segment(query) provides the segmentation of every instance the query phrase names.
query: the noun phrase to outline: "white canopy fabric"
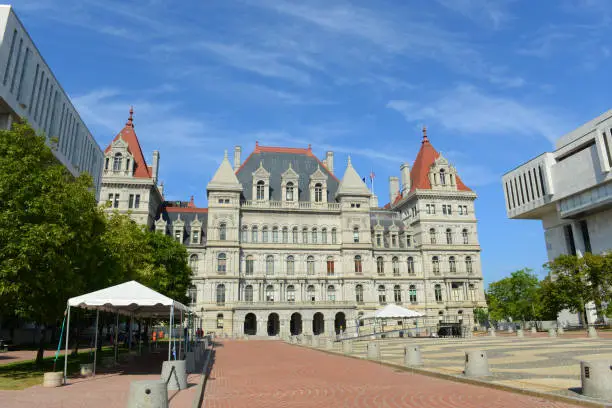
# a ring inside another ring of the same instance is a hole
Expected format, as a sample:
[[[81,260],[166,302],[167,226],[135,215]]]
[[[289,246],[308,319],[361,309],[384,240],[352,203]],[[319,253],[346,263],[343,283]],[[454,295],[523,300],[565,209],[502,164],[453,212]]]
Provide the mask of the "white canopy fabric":
[[[175,313],[182,311],[189,311],[188,307],[143,285],[136,281],[130,281],[124,283],[79,296],[71,298],[67,301],[69,306],[89,309],[100,310],[127,315],[132,315],[142,317],[150,317],[154,316],[167,317],[172,305]]]
[[[362,319],[372,319],[395,318],[411,318],[422,317],[423,315],[422,313],[405,308],[395,304],[389,304],[384,307],[374,312],[365,315]]]

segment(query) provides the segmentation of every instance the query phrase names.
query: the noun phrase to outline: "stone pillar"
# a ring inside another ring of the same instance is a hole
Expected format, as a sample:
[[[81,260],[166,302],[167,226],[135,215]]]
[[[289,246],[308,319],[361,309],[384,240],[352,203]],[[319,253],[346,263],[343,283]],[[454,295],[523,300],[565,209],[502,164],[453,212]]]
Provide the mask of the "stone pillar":
[[[583,395],[594,398],[612,401],[612,359],[607,360],[591,361],[581,361],[581,369],[582,391]]]
[[[328,336],[335,335],[335,319],[326,319],[324,325],[325,323],[325,329],[324,334],[326,334]]]
[[[267,336],[267,319],[262,319],[258,317],[257,316],[256,323],[257,327],[256,328],[256,335],[259,336]]]
[[[302,322],[302,334],[307,335],[312,335],[313,333],[312,329],[313,321],[312,319],[303,319]]]
[[[465,367],[464,374],[469,377],[476,377],[487,376],[491,375],[489,368],[487,355],[485,350],[473,350],[465,353]]]
[[[524,333],[523,329],[517,329],[516,333],[517,337],[521,338],[524,337]]]

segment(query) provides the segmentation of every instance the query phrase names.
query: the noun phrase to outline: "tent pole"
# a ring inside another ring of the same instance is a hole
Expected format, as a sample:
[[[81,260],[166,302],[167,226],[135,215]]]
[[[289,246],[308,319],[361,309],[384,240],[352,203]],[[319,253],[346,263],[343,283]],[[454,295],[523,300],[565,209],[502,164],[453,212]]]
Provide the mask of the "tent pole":
[[[129,326],[127,330],[128,348],[128,352],[131,352],[132,342],[132,331],[133,319],[133,315],[130,315],[129,324]]]
[[[68,305],[68,315],[67,320],[66,339],[65,347],[64,370],[64,385],[68,384],[67,383],[67,364],[68,352],[69,338],[70,318],[70,305]]]
[[[98,332],[99,312],[99,308],[96,313],[95,337],[94,348],[94,357],[93,372],[94,377],[96,372],[97,354],[97,348]]]
[[[174,310],[174,305],[171,305],[170,311],[169,322],[169,328],[168,347],[168,361],[172,360],[171,359],[172,338],[172,322]]]
[[[119,313],[117,312],[116,320],[115,335],[115,360],[114,358],[115,363],[117,362],[118,350],[118,341],[119,323]]]
[[[178,359],[180,360],[182,356],[181,354],[183,339],[184,330],[183,327],[183,312],[181,308],[180,319],[180,325],[179,340],[179,344]]]

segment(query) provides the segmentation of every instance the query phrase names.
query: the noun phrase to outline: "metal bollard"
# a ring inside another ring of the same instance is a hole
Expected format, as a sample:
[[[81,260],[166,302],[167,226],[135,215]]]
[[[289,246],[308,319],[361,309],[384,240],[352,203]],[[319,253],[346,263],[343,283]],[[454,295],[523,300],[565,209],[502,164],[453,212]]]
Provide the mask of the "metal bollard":
[[[607,400],[612,400],[612,359],[607,360],[589,361],[581,361],[581,370],[582,392],[585,396]]]
[[[143,380],[141,381],[132,381],[130,387],[127,408],[168,408],[168,391],[164,380]]]
[[[472,351],[465,352],[465,367],[464,374],[469,377],[476,377],[487,376],[491,375],[489,368],[487,355],[484,350],[476,350]]]
[[[418,345],[406,345],[404,348],[404,364],[409,367],[418,366],[422,366],[423,364],[420,348]]]
[[[367,358],[370,359],[379,360],[381,357],[380,348],[380,344],[376,342],[368,342],[367,345]]]

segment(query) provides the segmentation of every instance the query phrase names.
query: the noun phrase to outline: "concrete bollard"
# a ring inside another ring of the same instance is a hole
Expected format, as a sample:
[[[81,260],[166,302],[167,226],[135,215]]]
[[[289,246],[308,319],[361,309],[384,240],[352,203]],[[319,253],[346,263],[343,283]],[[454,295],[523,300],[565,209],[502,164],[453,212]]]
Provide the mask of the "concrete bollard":
[[[478,377],[487,376],[491,375],[489,368],[488,360],[486,352],[483,350],[474,350],[472,351],[467,351],[465,354],[465,367],[464,374],[469,377]]]
[[[171,360],[169,361],[164,361],[162,365],[162,369],[161,378],[166,382],[170,376],[170,378],[168,382],[168,390],[187,389],[187,383],[186,360]],[[176,367],[171,376],[170,375],[172,366]]]
[[[345,340],[346,341],[342,341],[342,350],[344,354],[352,354],[353,350],[353,346],[351,341]]]
[[[523,329],[518,329],[516,332],[516,336],[520,338],[523,338],[524,337],[524,333]]]
[[[380,349],[380,344],[376,342],[368,342],[367,345],[367,358],[370,359],[378,360],[381,358]]]
[[[59,387],[63,384],[64,380],[63,376],[63,372],[46,372],[48,373],[44,373],[43,383],[43,387],[48,387],[46,388],[55,387]]]
[[[513,326],[508,326],[507,332],[509,333],[513,333],[514,331],[514,330]]]
[[[80,367],[80,375],[83,376],[87,377],[93,375],[93,363],[88,363],[90,364],[81,364]]]
[[[581,361],[581,370],[582,394],[589,397],[602,399],[612,401],[612,359],[607,360],[585,361]]]
[[[410,367],[419,366],[423,365],[420,348],[418,345],[406,345],[404,348],[404,364]]]
[[[531,332],[532,334],[536,334],[537,332],[537,328],[535,327],[531,327]]]
[[[488,330],[490,338],[491,337],[496,337],[496,332],[494,328],[489,328]]]
[[[598,334],[595,328],[596,327],[590,326],[589,325],[587,333],[589,338],[597,338],[598,336]]]
[[[554,328],[550,328],[548,331],[548,337],[555,338],[553,337],[557,337],[557,333],[555,329]]]
[[[127,408],[168,408],[168,391],[165,382],[162,380],[143,380],[141,381],[132,381],[130,387]]]
[[[194,373],[196,370],[196,363],[195,352],[186,352],[186,369],[188,373]]]
[[[557,334],[560,335],[564,334],[564,330],[562,326],[559,326],[557,329]]]

